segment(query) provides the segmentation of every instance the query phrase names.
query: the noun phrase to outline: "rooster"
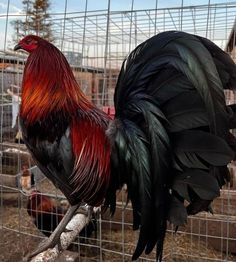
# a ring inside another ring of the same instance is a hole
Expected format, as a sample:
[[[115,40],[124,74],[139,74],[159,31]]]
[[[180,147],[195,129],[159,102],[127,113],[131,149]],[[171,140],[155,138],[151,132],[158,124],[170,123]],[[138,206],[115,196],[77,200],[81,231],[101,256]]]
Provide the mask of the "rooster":
[[[38,191],[33,191],[29,197],[28,199],[27,206],[27,212],[29,216],[31,216],[35,225],[44,235],[48,237],[51,235],[51,231],[53,231],[57,226],[62,219],[64,215],[64,211],[60,206],[56,206],[50,198],[44,195],[43,195]]]
[[[235,118],[234,107],[226,106],[223,89],[233,89],[236,85],[236,66],[229,56],[209,40],[198,36],[176,31],[167,31],[152,37],[135,48],[122,64],[114,95],[115,117],[111,119],[88,100],[82,92],[64,56],[55,46],[39,37],[30,35],[25,37],[15,46],[15,50],[22,49],[30,53],[25,66],[22,87],[22,100],[20,112],[20,120],[24,141],[42,171],[65,195],[71,206],[61,222],[48,241],[30,255],[33,256],[57,243],[66,225],[82,202],[92,206],[103,205],[110,208],[112,215],[115,211],[116,193],[123,184],[127,184],[128,196],[133,208],[133,229],[140,229],[139,238],[132,259],[136,260],[144,250],[148,255],[156,245],[156,261],[162,261],[163,245],[168,220],[177,227],[186,223],[188,215],[211,210],[210,204],[220,193],[220,189],[227,181],[229,177],[227,165],[234,157],[236,141],[229,131]]]
[[[55,230],[57,226],[64,216],[66,210],[59,205],[55,205],[55,204],[51,198],[45,195],[43,195],[38,191],[32,191],[32,192],[28,199],[27,206],[27,212],[32,218],[35,225],[45,236],[49,237],[54,230]],[[93,219],[89,223],[80,233],[81,240],[83,241],[83,238],[89,238],[96,229],[96,220],[94,216]],[[74,248],[73,245],[72,248]]]

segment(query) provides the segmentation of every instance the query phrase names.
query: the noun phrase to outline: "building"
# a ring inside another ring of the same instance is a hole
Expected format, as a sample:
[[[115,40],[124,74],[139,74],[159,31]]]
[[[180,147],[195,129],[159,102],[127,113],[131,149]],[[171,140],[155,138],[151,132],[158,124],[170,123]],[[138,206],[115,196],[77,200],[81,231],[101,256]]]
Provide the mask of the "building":
[[[82,64],[82,54],[78,52],[70,51],[65,51],[63,52],[67,59],[67,61],[68,61],[70,65],[77,65],[81,66]]]
[[[236,20],[235,18],[235,22],[230,34],[229,39],[226,46],[225,51],[229,53],[233,60],[236,62]]]

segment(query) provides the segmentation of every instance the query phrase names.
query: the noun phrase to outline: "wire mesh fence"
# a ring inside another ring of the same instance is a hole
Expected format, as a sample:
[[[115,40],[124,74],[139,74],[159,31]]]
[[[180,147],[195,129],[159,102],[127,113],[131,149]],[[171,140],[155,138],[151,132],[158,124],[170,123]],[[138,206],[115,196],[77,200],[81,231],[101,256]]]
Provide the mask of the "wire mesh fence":
[[[116,0],[101,1],[101,7],[92,8],[93,0],[78,1],[73,7],[71,1],[54,2],[59,5],[56,12],[51,12],[50,20],[55,38],[55,45],[64,52],[82,89],[88,98],[105,111],[112,113],[114,90],[122,61],[137,45],[157,33],[167,30],[180,30],[206,37],[228,52],[235,60],[236,6],[236,1],[200,1],[197,6],[190,1],[180,1],[177,6],[172,7],[160,1],[147,2],[148,9],[144,4],[140,5],[139,1],[122,2],[119,10]],[[0,157],[1,161],[0,170],[0,228],[2,237],[0,239],[0,261],[20,261],[28,252],[33,250],[42,238],[53,228],[68,207],[64,197],[41,173],[32,159],[21,139],[17,115],[21,92],[20,88],[26,55],[12,52],[13,43],[10,41],[12,36],[11,21],[15,17],[22,19],[27,19],[27,14],[21,12],[13,15],[11,11],[14,1],[4,1],[5,8],[0,15],[4,30],[0,53],[0,83],[1,87],[0,102]],[[224,188],[220,197],[213,203],[214,215],[203,213],[189,218],[186,227],[181,227],[176,234],[175,229],[169,224],[164,250],[164,261],[236,261],[236,183],[235,166],[233,162],[229,167],[231,172],[231,183]],[[112,219],[108,213],[94,213],[92,229],[88,228],[88,232],[78,238],[61,259],[61,261],[124,261],[130,261],[139,235],[132,230],[132,209],[130,204],[126,205],[126,188],[118,194],[117,212]],[[50,203],[47,211],[50,215],[48,226],[42,234],[38,228],[44,227],[44,221],[35,219],[32,213],[35,209],[29,203],[31,198],[22,192],[22,182],[27,184],[30,192],[32,189],[42,198],[35,200],[34,205],[38,206],[41,202],[43,196],[48,198]],[[143,255],[138,261],[155,261],[155,250],[150,256]],[[227,92],[226,97],[228,103],[235,103],[235,92]]]

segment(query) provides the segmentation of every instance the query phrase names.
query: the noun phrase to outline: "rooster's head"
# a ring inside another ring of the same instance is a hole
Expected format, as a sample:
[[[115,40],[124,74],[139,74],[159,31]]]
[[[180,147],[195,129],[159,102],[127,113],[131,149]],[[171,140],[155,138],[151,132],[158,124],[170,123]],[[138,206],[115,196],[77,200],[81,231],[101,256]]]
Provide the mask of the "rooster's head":
[[[36,49],[37,49],[39,45],[40,45],[44,42],[46,42],[46,41],[39,37],[34,35],[29,35],[20,40],[19,43],[14,47],[14,51],[21,49],[22,49],[30,53]]]

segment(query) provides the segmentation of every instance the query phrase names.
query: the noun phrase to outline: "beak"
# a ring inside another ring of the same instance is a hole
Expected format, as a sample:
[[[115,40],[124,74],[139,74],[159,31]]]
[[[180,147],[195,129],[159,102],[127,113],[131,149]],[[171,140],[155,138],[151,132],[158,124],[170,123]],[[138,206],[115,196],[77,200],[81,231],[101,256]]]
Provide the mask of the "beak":
[[[14,48],[13,50],[16,51],[22,48],[18,43]]]

